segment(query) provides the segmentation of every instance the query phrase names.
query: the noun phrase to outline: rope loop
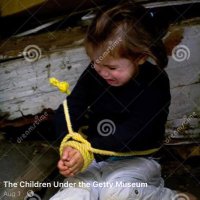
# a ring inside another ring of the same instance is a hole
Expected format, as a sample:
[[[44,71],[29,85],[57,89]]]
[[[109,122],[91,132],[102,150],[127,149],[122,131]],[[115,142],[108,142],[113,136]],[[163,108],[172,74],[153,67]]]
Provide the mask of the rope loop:
[[[63,151],[65,147],[69,146],[78,150],[81,154],[83,158],[84,162],[84,164],[81,170],[82,172],[86,169],[87,169],[90,164],[91,164],[94,159],[94,156],[92,151],[91,144],[78,133],[74,132],[75,133],[68,134],[67,137],[65,137],[61,143],[60,148],[60,155],[62,156]]]
[[[64,100],[63,105],[65,117],[67,125],[67,129],[68,133],[63,139],[60,146],[60,156],[62,156],[65,147],[69,146],[78,150],[81,154],[84,160],[84,164],[81,170],[82,172],[86,169],[87,169],[94,159],[94,154],[98,154],[110,156],[137,156],[148,155],[156,152],[161,148],[157,148],[139,151],[123,152],[117,152],[104,150],[92,148],[91,144],[84,138],[82,133],[80,132],[81,133],[74,132],[72,126],[70,118],[69,109],[68,110],[67,100]],[[61,82],[54,78],[50,78],[50,83],[54,86],[58,87],[60,91],[65,93],[70,94],[69,88],[69,84],[66,82]]]

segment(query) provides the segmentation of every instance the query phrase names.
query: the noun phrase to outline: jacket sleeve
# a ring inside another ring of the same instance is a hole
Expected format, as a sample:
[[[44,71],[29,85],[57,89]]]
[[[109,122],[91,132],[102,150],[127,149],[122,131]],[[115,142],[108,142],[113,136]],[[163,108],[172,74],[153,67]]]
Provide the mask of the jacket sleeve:
[[[125,151],[144,150],[160,146],[164,137],[165,131],[165,125],[167,118],[169,110],[170,100],[170,92],[168,78],[163,85],[162,81],[160,84],[154,84],[146,87],[142,93],[139,96],[133,103],[130,108],[130,115],[124,120],[116,122],[114,120],[115,131],[114,133],[106,136],[102,136],[101,134],[97,134],[97,137],[92,139],[91,143],[93,147],[100,149],[104,149],[114,151]]]
[[[67,102],[69,109],[70,117],[72,125],[73,130],[76,131],[83,125],[84,125],[86,121],[85,114],[87,110],[88,104],[89,95],[88,92],[88,84],[90,84],[90,74],[89,70],[90,66],[88,66],[88,67],[82,74],[77,82],[77,83],[71,93],[67,98]],[[64,111],[62,103],[56,111],[55,118],[55,123],[56,135],[58,139],[62,139],[67,133],[67,129]]]

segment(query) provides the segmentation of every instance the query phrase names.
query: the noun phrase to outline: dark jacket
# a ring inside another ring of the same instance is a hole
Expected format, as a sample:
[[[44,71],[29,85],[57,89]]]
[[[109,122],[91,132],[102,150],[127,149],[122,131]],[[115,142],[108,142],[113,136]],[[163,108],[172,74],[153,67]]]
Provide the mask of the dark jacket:
[[[141,65],[137,76],[125,85],[118,87],[113,87],[107,84],[105,80],[99,76],[95,70],[89,65],[79,79],[71,94],[67,98],[71,120],[74,131],[78,131],[80,127],[87,124],[89,127],[86,133],[88,137],[88,140],[94,148],[123,152],[139,150],[146,150],[162,146],[165,132],[165,125],[169,111],[170,99],[170,93],[169,80],[166,72],[147,62],[145,64]],[[57,133],[60,137],[64,137],[66,134],[66,124],[63,112],[62,104],[58,109],[56,115]],[[103,133],[100,126],[103,122],[111,123],[112,127],[111,132]]]

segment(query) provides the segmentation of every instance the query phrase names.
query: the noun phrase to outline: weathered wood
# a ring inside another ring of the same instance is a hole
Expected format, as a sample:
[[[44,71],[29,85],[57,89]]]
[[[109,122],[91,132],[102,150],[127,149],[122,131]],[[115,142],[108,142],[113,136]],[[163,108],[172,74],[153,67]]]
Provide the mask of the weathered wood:
[[[78,27],[72,28],[68,27],[68,29],[51,32],[44,33],[36,35],[23,37],[19,38],[14,38],[12,37],[5,40],[0,41],[0,59],[10,58],[23,58],[22,53],[23,52],[25,47],[32,44],[36,45],[41,49],[42,53],[42,55],[47,56],[50,54],[57,52],[63,51],[67,49],[73,49],[84,46],[83,45],[83,39],[85,34],[86,28],[82,27]]]
[[[148,1],[144,2],[144,6],[146,3],[146,7],[149,8],[162,7],[169,6],[182,5],[187,4],[191,4],[191,1],[189,0],[172,0],[170,1],[154,1],[156,2],[152,1]],[[198,3],[200,2],[199,0],[196,0],[192,1],[192,3]],[[140,2],[139,0],[138,2]]]
[[[70,84],[72,89],[81,73],[85,69],[89,62],[89,60],[85,52],[82,41],[84,36],[82,28],[75,28],[75,30],[71,29],[66,33],[66,37],[64,33],[59,33],[55,40],[48,37],[49,33],[36,36],[30,36],[26,38],[12,40],[4,45],[5,49],[5,53],[11,55],[9,49],[13,49],[12,56],[16,56],[19,51],[22,52],[24,47],[34,40],[34,44],[38,45],[42,51],[42,58],[34,62],[29,62],[23,59],[19,59],[3,63],[0,64],[0,115],[9,120],[17,119],[23,116],[34,115],[42,112],[43,109],[48,108],[55,110],[65,97],[66,96],[49,85],[48,78],[54,76],[61,80],[67,80]],[[165,40],[167,46],[169,57],[169,64],[167,70],[170,79],[172,99],[169,117],[168,119],[170,123],[177,119],[181,119],[185,116],[189,116],[194,112],[198,114],[200,113],[200,94],[199,90],[200,82],[200,67],[199,62],[200,40],[200,19],[193,19],[171,26]],[[179,61],[172,56],[174,47],[179,45],[184,45],[185,49],[183,53],[185,53],[185,59]],[[78,34],[74,34],[77,30]],[[71,42],[75,40],[75,44]],[[171,130],[175,129],[171,126]],[[3,52],[2,47],[0,51]]]
[[[45,57],[34,63],[30,63],[22,60],[12,61],[6,64],[1,64],[0,71],[0,78],[1,82],[0,89],[0,107],[1,113],[9,112],[10,114],[9,119],[13,119],[21,117],[24,115],[40,113],[43,109],[48,108],[56,109],[59,103],[57,102],[62,102],[66,95],[60,93],[54,88],[50,86],[48,79],[53,76],[57,77],[61,80],[67,80],[73,87],[77,80],[79,75],[85,68],[89,63],[88,59],[84,53],[84,48],[77,48],[79,49],[74,49],[63,52],[55,53],[49,56],[50,57]]]

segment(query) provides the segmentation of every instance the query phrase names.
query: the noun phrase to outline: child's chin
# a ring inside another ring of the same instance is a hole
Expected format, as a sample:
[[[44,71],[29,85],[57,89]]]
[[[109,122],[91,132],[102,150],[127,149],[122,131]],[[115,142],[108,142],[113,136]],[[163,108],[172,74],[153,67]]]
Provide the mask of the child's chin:
[[[122,86],[124,84],[116,83],[107,83],[111,86],[116,87]]]

